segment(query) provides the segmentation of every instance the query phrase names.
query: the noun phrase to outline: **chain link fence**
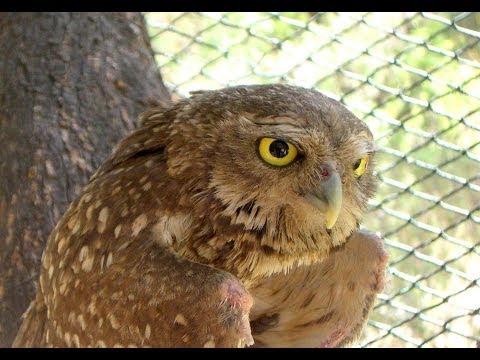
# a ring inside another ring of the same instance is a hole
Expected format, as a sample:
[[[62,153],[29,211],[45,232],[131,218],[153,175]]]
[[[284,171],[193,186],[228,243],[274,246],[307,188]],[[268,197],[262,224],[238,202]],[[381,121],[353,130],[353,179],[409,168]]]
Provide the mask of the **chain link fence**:
[[[384,235],[391,257],[387,287],[380,297],[359,345],[369,347],[476,347],[480,338],[480,18],[479,13],[146,13],[152,45],[166,85],[178,96],[185,97],[191,90],[219,88],[232,85],[284,82],[317,89],[343,103],[371,128],[379,148],[377,171],[381,185],[362,226]]]

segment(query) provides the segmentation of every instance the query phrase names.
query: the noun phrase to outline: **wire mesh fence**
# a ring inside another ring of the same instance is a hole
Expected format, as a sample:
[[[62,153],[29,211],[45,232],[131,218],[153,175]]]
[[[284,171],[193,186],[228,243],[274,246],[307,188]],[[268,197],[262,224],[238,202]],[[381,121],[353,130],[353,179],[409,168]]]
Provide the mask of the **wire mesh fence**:
[[[364,221],[363,227],[383,234],[390,253],[389,282],[379,299],[359,345],[373,347],[475,347],[480,337],[480,13],[305,13],[146,13],[151,42],[166,85],[178,96],[187,96],[190,90],[211,89],[238,84],[254,84],[282,82],[315,88],[343,103],[370,127],[375,136],[379,151],[376,171],[380,181],[378,192]]]

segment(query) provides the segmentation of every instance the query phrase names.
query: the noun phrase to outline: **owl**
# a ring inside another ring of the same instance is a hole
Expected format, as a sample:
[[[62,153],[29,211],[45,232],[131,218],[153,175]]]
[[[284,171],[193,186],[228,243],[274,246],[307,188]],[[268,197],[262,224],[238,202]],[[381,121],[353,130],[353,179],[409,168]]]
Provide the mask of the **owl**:
[[[375,190],[373,167],[375,148],[372,135],[367,126],[339,103],[313,90],[281,84],[230,87],[222,90],[196,92],[168,108],[158,108],[142,113],[140,127],[117,145],[112,154],[95,173],[77,199],[71,204],[50,235],[43,256],[37,294],[27,310],[14,343],[16,347],[291,347],[330,347],[347,346],[358,339],[378,292],[382,291],[388,255],[380,237],[359,230],[360,221]]]

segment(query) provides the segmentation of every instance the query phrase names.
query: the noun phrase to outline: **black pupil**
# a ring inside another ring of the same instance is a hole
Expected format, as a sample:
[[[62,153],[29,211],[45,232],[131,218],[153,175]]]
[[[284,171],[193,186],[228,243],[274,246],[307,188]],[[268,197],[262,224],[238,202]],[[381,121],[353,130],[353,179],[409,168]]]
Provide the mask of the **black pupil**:
[[[288,155],[289,148],[287,143],[281,140],[275,140],[270,144],[269,149],[271,155],[277,158],[282,158]]]
[[[361,159],[359,159],[359,160],[355,162],[354,167],[355,170],[358,169],[361,163]]]

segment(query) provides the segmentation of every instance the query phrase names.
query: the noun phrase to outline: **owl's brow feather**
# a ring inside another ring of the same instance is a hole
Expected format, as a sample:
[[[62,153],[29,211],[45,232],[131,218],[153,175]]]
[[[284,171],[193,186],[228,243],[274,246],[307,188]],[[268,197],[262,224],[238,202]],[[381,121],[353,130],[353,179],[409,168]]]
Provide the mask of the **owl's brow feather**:
[[[305,133],[305,127],[297,123],[292,123],[293,119],[287,122],[282,120],[287,119],[284,117],[277,117],[273,119],[281,120],[278,122],[262,122],[261,119],[265,119],[267,118],[255,119],[243,117],[247,120],[255,125],[267,128],[267,127],[272,129],[273,133],[280,132],[278,133],[292,134],[290,135],[297,134],[301,134]]]
[[[292,126],[296,128],[304,129],[307,124],[304,118],[298,117],[293,118],[289,116],[268,116],[264,117],[256,116],[252,114],[242,114],[245,119],[257,125],[269,125],[267,126],[285,125]]]

